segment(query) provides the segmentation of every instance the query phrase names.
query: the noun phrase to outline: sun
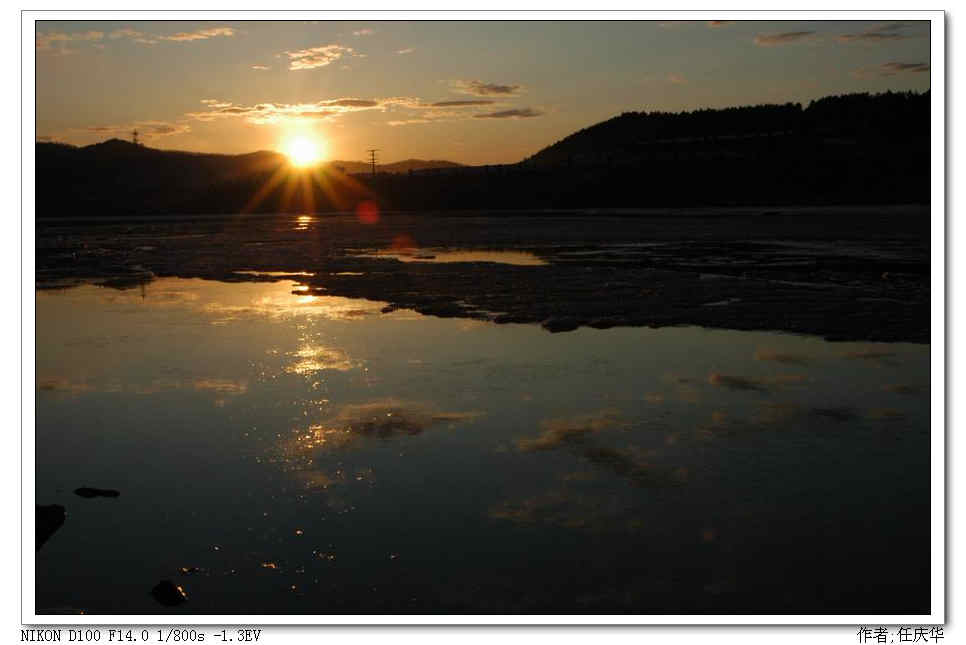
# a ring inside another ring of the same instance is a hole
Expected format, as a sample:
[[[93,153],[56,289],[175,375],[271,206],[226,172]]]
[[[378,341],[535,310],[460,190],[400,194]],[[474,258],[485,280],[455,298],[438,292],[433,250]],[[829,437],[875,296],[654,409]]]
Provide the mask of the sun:
[[[284,151],[292,164],[298,167],[303,167],[311,165],[321,160],[322,156],[320,146],[318,142],[312,139],[305,137],[295,137],[288,141],[284,147]]]

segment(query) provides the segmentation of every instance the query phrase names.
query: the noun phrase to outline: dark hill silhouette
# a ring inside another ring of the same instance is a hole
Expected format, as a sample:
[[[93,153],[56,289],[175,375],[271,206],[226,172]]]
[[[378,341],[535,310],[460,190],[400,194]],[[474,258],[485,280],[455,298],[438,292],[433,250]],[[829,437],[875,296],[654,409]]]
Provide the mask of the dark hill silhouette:
[[[409,159],[387,164],[377,164],[377,173],[407,173],[411,170],[415,171],[431,169],[460,168],[463,164],[442,160]],[[345,161],[337,160],[329,162],[329,166],[341,168],[348,173],[371,173],[371,166],[368,162],[360,161]]]
[[[699,156],[703,153],[742,157],[756,154],[763,143],[754,139],[772,139],[766,145],[798,143],[807,138],[810,144],[830,143],[822,139],[838,139],[833,143],[875,147],[926,138],[929,132],[929,93],[887,93],[875,95],[865,93],[826,97],[813,101],[804,110],[800,104],[762,105],[675,113],[659,112],[629,112],[579,131],[545,148],[526,161],[536,165],[634,161],[660,156],[666,152]]]
[[[789,204],[929,203],[929,93],[890,93],[829,96],[808,104],[763,105],[676,113],[629,112],[574,133],[515,165],[463,166],[451,162],[410,160],[379,166],[375,177],[364,162],[332,161],[316,170],[316,181],[303,180],[287,164],[286,156],[273,152],[227,155],[158,150],[115,139],[84,147],[37,142],[37,213],[39,217],[139,214],[272,212],[352,210],[361,200],[374,200],[385,210],[459,209],[636,208],[671,206],[717,206]]]

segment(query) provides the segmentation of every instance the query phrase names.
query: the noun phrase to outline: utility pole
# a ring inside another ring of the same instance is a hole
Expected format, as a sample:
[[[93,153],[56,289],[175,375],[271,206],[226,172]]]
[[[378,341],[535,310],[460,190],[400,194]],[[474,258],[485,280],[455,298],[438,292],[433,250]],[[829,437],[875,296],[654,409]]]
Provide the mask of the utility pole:
[[[140,145],[140,143],[138,137],[139,134],[136,128],[132,132],[132,137],[134,145]]]
[[[379,149],[370,149],[368,150],[370,165],[371,163],[371,172],[374,177],[376,174],[376,164],[377,158],[376,154]]]

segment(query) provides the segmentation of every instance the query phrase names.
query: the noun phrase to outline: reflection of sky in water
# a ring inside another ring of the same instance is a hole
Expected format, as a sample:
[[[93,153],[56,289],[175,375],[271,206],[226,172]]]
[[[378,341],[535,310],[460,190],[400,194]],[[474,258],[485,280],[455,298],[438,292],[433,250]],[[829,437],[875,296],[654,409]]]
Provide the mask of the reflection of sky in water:
[[[544,265],[548,263],[532,253],[521,251],[497,250],[455,250],[414,249],[401,252],[396,252],[388,250],[372,254],[360,254],[360,257],[365,257],[395,259],[406,262],[458,263],[481,262],[507,264],[523,266],[537,266]]]
[[[928,346],[834,342],[790,335],[677,328],[625,328],[550,334],[538,327],[423,317],[407,311],[380,314],[383,303],[299,294],[292,282],[227,284],[164,278],[140,290],[118,291],[91,286],[37,294],[37,500],[68,506],[68,521],[38,554],[38,606],[138,613],[157,610],[146,591],[161,578],[174,578],[190,595],[184,611],[270,613],[594,610],[676,613],[759,610],[764,603],[853,608],[884,588],[899,606],[915,606],[923,571],[927,570],[929,429]],[[117,500],[83,500],[69,493],[78,486],[117,488]]]

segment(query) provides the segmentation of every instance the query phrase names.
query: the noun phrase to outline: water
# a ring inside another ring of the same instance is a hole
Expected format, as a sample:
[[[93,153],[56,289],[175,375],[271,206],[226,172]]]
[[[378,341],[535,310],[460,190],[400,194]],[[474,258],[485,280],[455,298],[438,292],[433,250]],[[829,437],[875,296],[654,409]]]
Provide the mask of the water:
[[[93,286],[37,293],[37,503],[65,505],[68,520],[36,555],[37,611],[236,613],[928,613],[929,601],[929,346],[911,344],[836,343],[785,334],[678,328],[620,328],[551,334],[536,326],[426,317],[404,310],[381,314],[382,302],[305,295],[292,280],[236,284],[169,278],[124,291]],[[161,578],[183,585],[189,601],[174,610],[162,609],[148,593]],[[80,485],[118,489],[117,499],[82,499],[71,492]]]

